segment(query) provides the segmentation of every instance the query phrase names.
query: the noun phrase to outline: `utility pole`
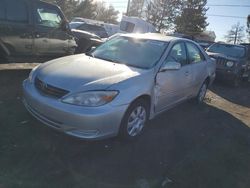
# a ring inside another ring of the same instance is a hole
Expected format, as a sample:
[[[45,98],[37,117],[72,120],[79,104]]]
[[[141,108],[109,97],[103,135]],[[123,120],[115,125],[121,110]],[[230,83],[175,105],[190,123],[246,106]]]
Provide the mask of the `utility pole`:
[[[130,0],[128,0],[127,9],[126,15],[129,16],[130,3]]]

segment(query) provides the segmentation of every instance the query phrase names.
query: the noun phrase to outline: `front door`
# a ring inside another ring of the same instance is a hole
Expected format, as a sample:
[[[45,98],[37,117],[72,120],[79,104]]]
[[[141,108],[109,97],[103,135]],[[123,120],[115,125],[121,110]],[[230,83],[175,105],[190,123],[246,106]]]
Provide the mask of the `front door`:
[[[55,6],[46,4],[42,2],[36,2],[34,7],[35,23],[35,30],[34,34],[35,42],[35,52],[37,56],[43,56],[48,57],[57,56],[57,57],[69,54],[70,49],[69,48],[69,40],[73,38],[61,27],[62,23],[64,20],[64,18],[59,9]]]
[[[156,77],[155,94],[155,109],[156,113],[161,111],[185,99],[191,94],[187,93],[187,91],[188,91],[192,81],[192,77],[190,64],[188,64],[187,57],[186,49],[184,43],[182,42],[181,42],[174,44],[169,54],[164,63],[177,62],[181,64],[181,68],[178,70],[168,70],[164,72],[159,72]]]
[[[190,42],[186,42],[187,51],[188,57],[188,61],[191,66],[192,78],[192,87],[190,87],[190,91],[189,92],[193,93],[194,96],[197,95],[198,91],[199,91],[202,84],[205,80],[207,75],[207,70],[206,65],[207,63],[205,58],[198,46]]]

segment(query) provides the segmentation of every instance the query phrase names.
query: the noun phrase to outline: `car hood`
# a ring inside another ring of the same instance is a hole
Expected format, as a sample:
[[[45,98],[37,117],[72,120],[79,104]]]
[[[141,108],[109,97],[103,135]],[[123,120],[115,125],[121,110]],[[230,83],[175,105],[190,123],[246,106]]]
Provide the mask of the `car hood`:
[[[121,64],[114,63],[107,61],[90,57],[83,54],[66,57],[54,60],[41,65],[37,71],[37,77],[44,82],[53,86],[57,87],[71,91],[76,91],[99,90],[104,90],[112,85],[132,77],[137,76],[146,71],[146,70],[131,67]]]
[[[71,31],[75,37],[76,36],[78,38],[83,37],[92,38],[101,40],[101,38],[93,33],[92,33],[85,31],[75,29],[71,29]]]
[[[235,62],[239,60],[236,58],[234,58],[229,56],[223,55],[225,54],[210,52],[206,52],[209,56],[216,59],[220,57],[221,58],[223,58],[231,61],[235,61]]]

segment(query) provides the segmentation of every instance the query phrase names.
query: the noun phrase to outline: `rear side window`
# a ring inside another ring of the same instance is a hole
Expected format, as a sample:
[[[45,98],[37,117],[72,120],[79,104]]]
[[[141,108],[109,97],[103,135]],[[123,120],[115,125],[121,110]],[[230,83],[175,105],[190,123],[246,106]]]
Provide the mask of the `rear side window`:
[[[191,43],[186,43],[187,47],[187,50],[190,64],[191,63],[198,63],[204,61],[205,59],[199,48],[195,45]]]
[[[4,1],[0,1],[0,20],[6,19],[5,18],[5,6]]]
[[[27,4],[22,0],[7,0],[6,2],[5,0],[6,6],[6,17],[8,21],[15,22],[27,23],[28,21],[28,11]]]

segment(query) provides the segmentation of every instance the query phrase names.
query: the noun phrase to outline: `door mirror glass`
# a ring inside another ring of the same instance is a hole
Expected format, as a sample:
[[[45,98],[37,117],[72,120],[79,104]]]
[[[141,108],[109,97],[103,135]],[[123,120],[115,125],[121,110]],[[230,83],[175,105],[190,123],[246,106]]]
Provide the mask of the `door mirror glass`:
[[[62,20],[61,23],[61,29],[65,31],[71,30],[70,29],[70,28],[69,24],[66,20]]]
[[[179,70],[181,68],[181,64],[177,62],[173,61],[169,62],[163,65],[165,66],[161,67],[160,72],[164,72],[168,70]]]

